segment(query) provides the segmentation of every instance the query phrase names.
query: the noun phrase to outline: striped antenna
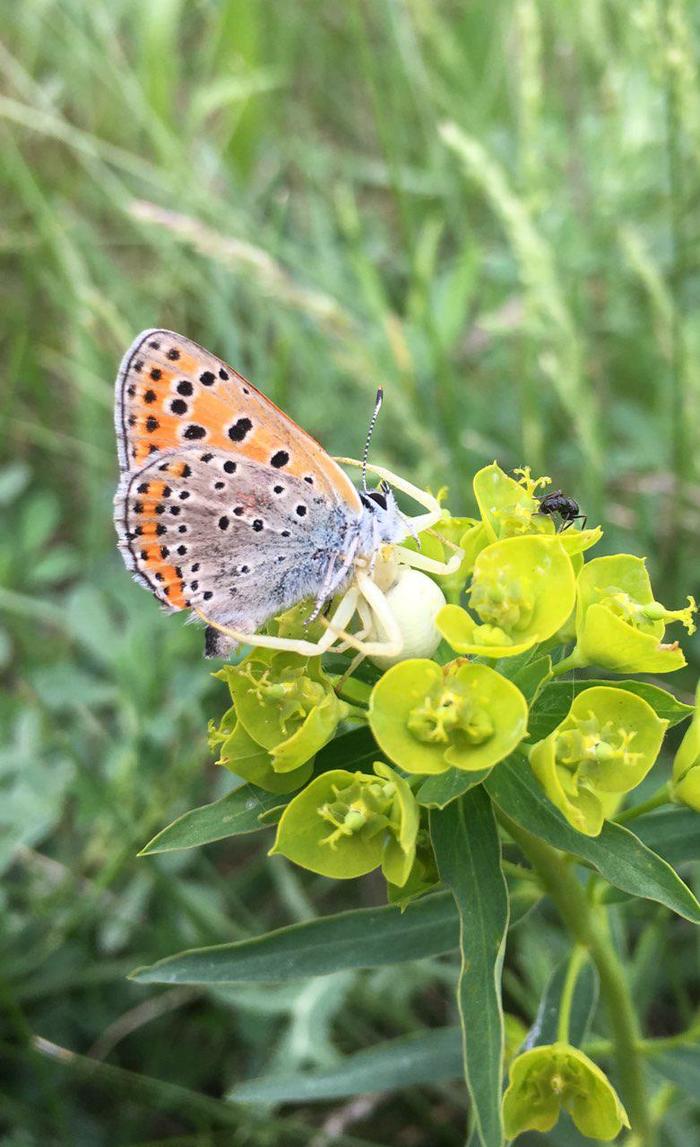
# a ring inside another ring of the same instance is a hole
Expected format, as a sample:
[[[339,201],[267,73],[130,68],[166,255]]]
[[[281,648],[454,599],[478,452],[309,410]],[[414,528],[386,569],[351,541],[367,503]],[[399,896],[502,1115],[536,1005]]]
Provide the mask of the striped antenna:
[[[362,459],[362,485],[363,491],[367,491],[367,465],[371,440],[377,420],[383,401],[383,388],[379,387],[377,391],[375,406],[370,422]]]

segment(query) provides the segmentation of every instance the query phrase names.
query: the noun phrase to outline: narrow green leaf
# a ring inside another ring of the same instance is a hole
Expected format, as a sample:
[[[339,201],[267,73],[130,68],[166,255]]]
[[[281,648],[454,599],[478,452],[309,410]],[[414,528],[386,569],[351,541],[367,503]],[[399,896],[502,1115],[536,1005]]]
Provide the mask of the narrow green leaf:
[[[277,794],[266,793],[251,784],[245,784],[217,801],[188,811],[162,830],[140,850],[140,856],[195,847],[236,835],[258,831],[266,826],[260,822],[260,815],[284,802],[285,798]]]
[[[489,775],[490,769],[485,769],[470,773],[459,769],[453,768],[444,773],[429,778],[422,783],[415,794],[418,803],[426,807],[442,809],[452,801],[463,795],[475,786],[479,784]]]
[[[660,718],[668,720],[670,727],[683,721],[693,713],[693,707],[683,703],[668,691],[645,682],[633,680],[596,680],[578,678],[574,680],[562,680],[549,683],[542,690],[532,708],[528,725],[530,740],[536,742],[546,737],[565,717],[575,696],[586,689],[595,686],[610,686],[623,689],[639,696],[648,702]]]
[[[639,817],[633,824],[634,833],[648,847],[660,855],[671,865],[700,860],[700,831],[697,812],[689,808],[676,806],[671,808],[666,808]]]
[[[645,845],[630,830],[612,822],[606,822],[599,837],[589,837],[575,831],[546,797],[523,756],[515,754],[493,769],[484,786],[497,806],[515,821],[556,848],[569,852],[595,867],[608,882],[623,891],[664,904],[678,914],[700,924],[700,905],[694,895],[668,863]]]
[[[393,964],[440,954],[455,949],[459,942],[458,916],[451,895],[445,892],[425,897],[409,905],[403,914],[394,906],[352,910],[286,927],[252,939],[186,951],[133,971],[131,978],[140,982],[179,983],[228,983],[246,981],[282,981],[310,976],[325,975],[341,970]]]
[[[460,1078],[462,1071],[461,1031],[459,1027],[449,1027],[400,1038],[344,1057],[337,1065],[327,1069],[258,1078],[237,1085],[226,1095],[229,1100],[247,1103],[304,1103],[449,1081]]]
[[[458,1001],[462,1026],[465,1077],[471,1100],[472,1115],[482,1147],[501,1147],[503,1140],[501,1111],[504,1035],[500,982],[509,912],[508,891],[501,867],[500,841],[491,802],[482,787],[476,787],[444,810],[430,813],[431,832],[440,874],[453,893],[460,917],[460,943],[462,962],[458,990]]]
[[[568,958],[560,962],[553,971],[545,987],[534,1023],[524,1044],[524,1048],[546,1045],[556,1042],[561,997],[569,962]],[[569,1043],[576,1047],[580,1047],[586,1037],[597,1004],[599,985],[597,972],[594,965],[589,961],[583,965],[576,981],[572,1002],[569,1025]]]
[[[188,811],[158,833],[140,852],[141,856],[157,853],[196,847],[232,836],[257,831],[278,819],[272,810],[282,810],[295,794],[291,793],[284,796],[268,793],[251,784],[245,784],[217,801]],[[318,773],[333,768],[364,769],[375,760],[382,757],[368,728],[362,728],[334,739],[317,754],[314,772]]]

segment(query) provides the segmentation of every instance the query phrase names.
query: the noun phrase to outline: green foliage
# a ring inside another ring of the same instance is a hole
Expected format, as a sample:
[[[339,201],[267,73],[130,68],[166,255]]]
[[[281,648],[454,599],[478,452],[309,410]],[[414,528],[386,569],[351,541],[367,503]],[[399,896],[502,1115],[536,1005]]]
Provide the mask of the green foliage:
[[[454,579],[439,579],[449,602],[458,598],[479,552],[500,539],[489,534],[468,478],[498,455],[506,472],[528,460],[606,525],[597,553],[647,555],[656,598],[675,605],[696,594],[700,405],[697,401],[698,8],[688,0],[543,4],[537,0],[266,4],[261,0],[27,0],[5,6],[0,54],[3,454],[0,473],[2,1134],[12,1143],[305,1145],[332,1136],[339,1147],[410,1140],[416,1147],[456,1147],[462,1142],[461,1039],[451,991],[461,967],[453,895],[439,890],[401,907],[369,907],[385,897],[381,873],[338,884],[264,855],[284,809],[312,775],[334,768],[371,775],[379,750],[367,723],[345,722],[300,770],[300,789],[269,793],[259,783],[296,784],[295,770],[278,773],[255,742],[260,769],[249,784],[213,767],[206,749],[206,724],[222,722],[222,690],[201,662],[201,632],[167,616],[122,571],[109,516],[116,476],[111,406],[116,363],[128,342],[145,325],[165,324],[191,335],[246,373],[334,453],[358,454],[378,383],[388,395],[373,445],[376,457],[424,487],[449,483],[453,508],[470,516],[444,520],[439,530],[468,551]],[[598,838],[578,834],[550,802],[522,755],[498,763],[485,778],[450,766],[445,773],[407,775],[421,808],[449,815],[456,801],[482,783],[501,818],[520,816],[587,887],[590,914],[610,924],[639,1029],[630,1043],[652,1068],[645,1080],[652,1130],[628,1098],[611,1027],[606,984],[582,1049],[610,1073],[639,1132],[664,1144],[689,1144],[697,1137],[697,1032],[691,995],[698,976],[692,929],[698,814],[678,801],[658,807],[682,729],[672,733],[646,781],[622,799],[624,825],[606,821]],[[521,748],[550,736],[579,692],[593,684],[637,691],[663,721],[687,717],[700,666],[699,640],[676,628],[688,665],[671,678],[675,696],[647,682],[590,670],[548,681],[548,660],[573,643],[575,615],[544,646],[486,664],[509,679],[529,702],[529,740]],[[501,825],[504,870],[512,903],[503,995],[509,1010],[530,1028],[555,965],[567,960],[571,923]],[[166,953],[260,944],[291,931],[298,959],[250,963],[247,982],[127,982],[129,967],[153,964]],[[379,675],[365,665],[342,692],[361,709]],[[417,853],[425,886],[437,878],[423,811]],[[249,1107],[217,1099],[249,1083],[271,1090]],[[558,535],[578,573],[582,531]],[[558,1147],[581,1141],[564,1119],[547,1137]],[[536,518],[535,533],[553,538],[556,524]],[[662,672],[681,652],[664,651]]]

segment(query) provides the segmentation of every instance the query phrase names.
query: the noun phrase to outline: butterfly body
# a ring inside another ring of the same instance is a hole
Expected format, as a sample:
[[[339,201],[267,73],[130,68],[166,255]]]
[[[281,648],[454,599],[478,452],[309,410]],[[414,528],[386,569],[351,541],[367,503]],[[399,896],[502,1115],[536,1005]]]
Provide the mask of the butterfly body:
[[[308,597],[316,602],[316,610],[349,585],[358,564],[371,565],[383,545],[401,542],[410,531],[388,487],[359,494],[345,473],[321,446],[232,368],[182,336],[162,329],[143,332],[125,355],[117,380],[115,418],[122,474],[115,500],[115,520],[122,556],[136,578],[170,610],[190,609],[215,625],[252,635],[273,617]],[[213,627],[207,632],[207,654],[222,654],[234,644]]]

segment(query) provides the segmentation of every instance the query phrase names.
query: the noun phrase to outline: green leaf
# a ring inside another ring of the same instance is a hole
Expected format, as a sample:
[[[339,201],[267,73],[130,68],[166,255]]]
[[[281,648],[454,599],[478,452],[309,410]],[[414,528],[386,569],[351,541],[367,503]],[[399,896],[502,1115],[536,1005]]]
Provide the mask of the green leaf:
[[[612,686],[635,694],[647,702],[655,711],[657,716],[668,721],[670,726],[677,724],[692,714],[693,707],[682,703],[668,691],[645,682],[632,680],[603,680],[579,678],[575,680],[561,680],[547,684],[538,697],[531,710],[528,726],[530,740],[536,742],[548,736],[565,717],[575,696],[593,686]]]
[[[336,1065],[327,1069],[254,1079],[235,1086],[227,1095],[227,1099],[246,1103],[306,1103],[394,1089],[404,1089],[409,1086],[450,1081],[459,1078],[462,1072],[461,1033],[458,1026],[421,1033],[382,1043],[377,1046],[346,1056]]]
[[[524,1044],[525,1048],[555,1043],[557,1037],[557,1027],[562,993],[570,959],[565,958],[554,969],[545,987],[532,1028]],[[589,961],[584,964],[579,973],[574,990],[569,1023],[569,1042],[575,1046],[580,1046],[585,1039],[597,1004],[599,985],[597,972],[594,965]]]
[[[639,817],[634,823],[634,834],[647,846],[673,866],[686,862],[700,860],[700,832],[697,812],[689,808],[674,807],[660,810]]]
[[[158,833],[140,852],[141,856],[162,852],[196,847],[232,836],[261,830],[278,818],[268,819],[273,809],[283,810],[293,797],[293,792],[284,796],[265,792],[247,783],[216,802],[188,811]],[[332,768],[358,768],[380,756],[370,731],[363,727],[339,737],[329,743],[317,754],[315,768],[317,774]]]
[[[433,956],[456,949],[459,942],[458,917],[451,894],[445,892],[428,896],[410,904],[403,914],[394,906],[352,910],[286,927],[256,938],[182,952],[145,967],[136,969],[131,978],[140,982],[179,983],[230,983],[250,981],[283,981],[312,976],[327,975],[340,970],[387,965]]]
[[[550,655],[531,658],[530,662],[513,675],[507,674],[511,680],[522,692],[529,704],[533,704],[552,675],[552,661]]]
[[[509,912],[508,891],[501,867],[501,854],[497,827],[491,803],[482,787],[477,787],[442,811],[430,813],[431,833],[440,875],[453,893],[460,917],[460,943],[462,963],[458,988],[458,1002],[462,1026],[465,1076],[471,1100],[473,1117],[482,1147],[501,1147],[503,1136],[501,1101],[504,1043],[504,1031],[500,982]]]
[[[284,798],[276,794],[267,793],[250,784],[245,784],[217,801],[188,811],[158,833],[140,852],[140,856],[196,847],[232,836],[261,830],[266,826],[260,823],[260,814],[284,803]]]
[[[452,801],[458,798],[480,783],[489,775],[490,769],[486,769],[471,773],[467,773],[458,769],[451,769],[446,773],[428,778],[420,786],[416,792],[416,799],[418,803],[426,807],[442,809]]]
[[[693,894],[666,861],[644,845],[632,832],[613,822],[606,822],[599,836],[592,838],[576,832],[546,797],[524,757],[516,754],[495,768],[483,784],[497,806],[515,821],[556,848],[569,852],[595,867],[608,882],[625,892],[664,904],[682,917],[700,924],[700,905]]]

